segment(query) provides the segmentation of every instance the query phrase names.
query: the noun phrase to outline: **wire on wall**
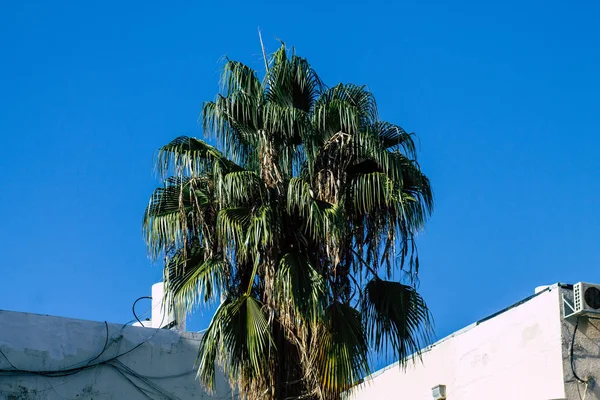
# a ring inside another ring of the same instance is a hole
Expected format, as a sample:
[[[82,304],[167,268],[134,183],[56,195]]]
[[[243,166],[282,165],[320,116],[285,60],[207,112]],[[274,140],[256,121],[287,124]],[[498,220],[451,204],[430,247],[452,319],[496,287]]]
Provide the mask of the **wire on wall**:
[[[577,317],[572,337],[570,351],[570,363],[572,372],[574,377],[581,383],[586,383],[585,381],[578,376],[575,369],[574,358],[574,349],[576,334],[578,329],[579,321],[580,317],[578,315]]]
[[[138,317],[135,310],[135,307],[138,301],[144,299],[152,299],[152,297],[150,296],[142,296],[137,299],[134,302],[132,306],[132,311],[135,318],[140,324],[142,327],[146,327]]]
[[[40,376],[48,378],[61,378],[77,374],[81,372],[98,366],[105,365],[117,370],[124,378],[147,398],[153,400],[149,393],[159,394],[164,398],[171,400],[179,400],[178,397],[164,390],[160,386],[149,380],[150,378],[139,374],[121,362],[119,359],[137,349],[152,339],[160,329],[155,329],[151,335],[130,349],[115,356],[102,361],[97,361],[107,350],[109,346],[109,332],[108,323],[104,321],[106,333],[105,343],[101,351],[94,357],[86,361],[83,361],[61,369],[55,370],[30,370],[17,368],[0,348],[0,353],[6,360],[12,369],[0,369],[0,377],[11,377],[21,375]],[[152,391],[142,388],[131,379],[128,375],[136,378],[147,386],[153,389]],[[177,376],[165,376],[163,377],[152,377],[152,379],[169,379]],[[124,324],[118,335],[122,337],[122,331],[128,324]],[[76,365],[84,363],[86,364],[75,368]],[[163,315],[161,326],[165,316]],[[112,338],[113,342],[117,338]],[[182,376],[189,372],[185,372]]]

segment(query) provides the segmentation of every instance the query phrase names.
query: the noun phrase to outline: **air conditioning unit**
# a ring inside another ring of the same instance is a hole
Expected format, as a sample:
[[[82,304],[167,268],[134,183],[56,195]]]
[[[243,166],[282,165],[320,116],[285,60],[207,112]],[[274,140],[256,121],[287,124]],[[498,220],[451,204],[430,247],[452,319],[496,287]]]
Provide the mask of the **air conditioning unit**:
[[[433,399],[438,400],[445,400],[446,398],[446,385],[437,385],[432,388],[432,393]]]
[[[574,285],[573,290],[573,315],[581,315],[600,314],[600,285],[581,282]]]

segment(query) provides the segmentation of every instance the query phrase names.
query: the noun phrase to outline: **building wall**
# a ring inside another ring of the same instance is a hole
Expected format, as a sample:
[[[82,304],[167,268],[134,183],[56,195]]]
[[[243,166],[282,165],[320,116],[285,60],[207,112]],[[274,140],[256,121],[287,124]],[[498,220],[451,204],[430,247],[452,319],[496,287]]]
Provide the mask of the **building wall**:
[[[578,323],[576,317],[563,320],[562,327],[562,352],[565,390],[567,399],[580,400],[585,398],[587,400],[600,399],[600,320],[584,317],[580,317]],[[573,294],[571,290],[564,290],[563,293],[567,301],[572,302]],[[581,380],[586,381],[585,383],[578,381],[573,374],[573,369]],[[571,356],[571,347],[573,344],[573,359]],[[575,325],[577,322],[577,330],[575,333]],[[571,359],[574,361],[571,365]]]
[[[371,378],[350,393],[352,400],[389,399],[432,400],[432,387],[441,384],[447,385],[447,400],[497,400],[518,399],[536,400],[565,399],[565,392],[563,370],[563,353],[561,337],[560,288],[556,285],[526,301],[495,316],[472,325],[430,346],[422,355],[422,360],[408,366],[405,372],[395,365],[374,374]]]
[[[120,325],[16,312],[0,311],[0,350],[5,356],[0,356],[0,387],[0,399],[14,400],[37,399],[43,400],[86,399],[102,400],[133,399],[207,399],[232,398],[229,387],[221,376],[217,376],[216,393],[209,397],[195,378],[194,364],[197,356],[200,334]],[[40,371],[52,371],[84,366],[88,363],[97,366],[61,377],[54,377],[6,372],[13,369],[8,360],[19,370]],[[116,361],[106,361],[132,349],[142,342],[142,345],[117,359],[121,364]]]
[[[448,400],[541,399],[591,400],[600,398],[600,320],[580,317],[573,342],[576,319],[562,319],[562,296],[571,301],[572,290],[555,286],[500,313],[463,329],[427,348],[422,355],[422,360],[409,365],[405,371],[394,365],[376,373],[348,395],[352,400],[389,399],[432,400],[431,387],[440,384],[446,385]],[[201,334],[120,325],[16,312],[0,311],[0,371],[0,400],[149,399],[232,399],[231,390],[221,375],[217,375],[217,391],[209,396],[195,378],[194,368]],[[52,371],[69,369],[89,364],[94,367],[61,377],[14,373],[10,362],[19,370]],[[107,361],[141,344],[138,348],[117,358],[122,364]],[[571,368],[571,358],[576,373],[585,383],[577,381]],[[574,343],[572,359],[570,343]]]

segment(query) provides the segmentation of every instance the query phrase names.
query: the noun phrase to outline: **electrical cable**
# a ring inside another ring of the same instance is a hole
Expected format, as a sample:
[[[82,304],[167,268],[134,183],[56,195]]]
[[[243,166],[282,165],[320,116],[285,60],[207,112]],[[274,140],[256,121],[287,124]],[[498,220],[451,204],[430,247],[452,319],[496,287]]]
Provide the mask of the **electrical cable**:
[[[152,388],[160,394],[170,400],[182,400],[177,396],[168,392],[157,384],[145,378],[129,367],[124,364],[119,360],[115,360],[113,365],[116,364],[119,369],[123,369],[126,373],[136,378],[148,386]]]
[[[92,362],[96,360],[106,351],[109,340],[109,332],[108,323],[105,321],[104,320],[106,332],[106,336],[104,345],[100,353],[95,357],[89,360],[85,365],[86,367],[90,365],[91,363]]]
[[[146,391],[141,388],[136,384],[128,377],[121,371],[118,368],[111,364],[106,364],[110,366],[111,366],[118,372],[128,381],[129,381],[131,385],[135,387],[143,396],[150,400],[155,400],[147,394]]]
[[[160,302],[157,302],[152,308],[139,315],[139,317],[142,317],[152,312],[157,307],[162,306]],[[137,321],[137,319],[135,318],[127,322],[123,325],[122,329],[124,329],[124,327],[129,325]]]
[[[187,375],[196,371],[192,370],[183,373],[158,377],[152,377],[139,374],[135,371],[121,362],[119,358],[124,356],[132,352],[152,339],[160,329],[156,329],[150,336],[130,349],[108,359],[94,363],[93,362],[97,360],[105,353],[109,346],[109,330],[108,323],[104,320],[106,332],[106,336],[104,345],[101,351],[94,357],[87,361],[85,366],[73,367],[84,362],[81,362],[59,370],[55,370],[39,371],[18,369],[0,349],[0,352],[13,369],[12,370],[0,369],[0,377],[5,377],[19,375],[26,375],[41,376],[47,378],[60,378],[76,374],[87,369],[103,365],[109,366],[116,370],[145,397],[150,400],[155,400],[147,394],[150,390],[142,388],[126,375],[128,374],[136,378],[152,389],[158,394],[170,400],[181,400],[176,396],[168,392],[157,384],[148,379],[165,379],[174,378]],[[122,336],[122,332],[129,323],[126,323],[120,330],[119,336]],[[54,390],[59,396],[65,398],[56,391],[55,387],[50,384],[50,388]],[[164,313],[159,326],[162,326],[166,315]],[[134,311],[137,320],[141,323],[137,317]]]
[[[0,353],[8,363],[14,370],[18,370],[17,369],[12,363],[1,349],[0,347]]]
[[[146,327],[145,326],[136,314],[135,310],[135,306],[139,300],[146,299],[152,299],[152,297],[150,296],[142,296],[135,300],[132,306],[132,311],[135,318],[140,324],[142,327]]]
[[[578,329],[579,320],[580,316],[577,316],[576,322],[573,333],[571,342],[570,355],[570,363],[572,372],[574,377],[581,383],[586,383],[586,381],[585,381],[578,376],[575,370],[574,359],[574,348],[576,333]]]
[[[173,379],[181,377],[195,373],[198,371],[194,369],[184,372],[176,374],[161,376],[153,376],[140,374],[140,376],[144,377],[144,378],[157,380],[166,379]]]
[[[118,355],[107,361],[117,360],[116,359],[130,353],[144,344],[151,340],[157,332],[161,330],[161,328],[156,328],[154,332],[146,339],[137,345],[133,347],[133,348]],[[161,321],[159,325],[160,327],[163,323],[165,318],[165,314],[164,312]]]
[[[50,378],[46,377],[43,377],[46,379],[47,383],[49,386],[49,388],[44,390],[47,391],[52,390],[57,395],[64,400],[76,400],[74,399],[70,399],[60,394],[56,388],[57,387],[60,385],[54,386],[50,383]],[[36,393],[38,393],[41,391],[37,390]]]
[[[17,368],[14,365],[6,356],[3,352],[2,354],[7,361],[13,368],[15,373],[18,374],[19,373],[29,375],[37,375],[53,377],[62,377],[71,375],[77,373],[86,368],[90,366],[91,363],[99,358],[106,350],[108,346],[109,338],[109,332],[108,323],[104,321],[106,333],[105,342],[103,347],[101,351],[94,357],[87,361],[84,367],[75,367],[76,365],[84,363],[82,362],[76,363],[64,368],[58,370],[50,371],[41,371],[25,370]],[[11,372],[6,370],[0,370],[0,372]],[[98,365],[96,364],[91,366]]]
[[[53,377],[63,377],[78,373],[85,369],[108,363],[130,353],[149,341],[162,329],[155,329],[155,331],[147,338],[132,348],[126,351],[106,360],[93,364],[75,368],[71,367],[58,370],[54,370],[38,371],[18,369],[17,370],[4,353],[2,353],[9,363],[13,366],[14,370],[10,370],[0,369],[0,373],[12,372],[16,375],[39,375]],[[164,313],[160,325],[164,322],[165,315]],[[104,350],[94,359],[96,359],[106,350]],[[122,331],[126,325],[124,325],[121,330]]]

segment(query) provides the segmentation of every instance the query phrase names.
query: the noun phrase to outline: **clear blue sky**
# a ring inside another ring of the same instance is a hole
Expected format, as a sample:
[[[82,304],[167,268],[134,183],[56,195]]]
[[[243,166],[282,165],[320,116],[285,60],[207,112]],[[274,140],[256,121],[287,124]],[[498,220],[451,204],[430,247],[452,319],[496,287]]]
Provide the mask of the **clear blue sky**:
[[[239,59],[259,69],[262,65],[256,27],[261,27],[268,50],[276,50],[278,37],[307,57],[327,83],[350,82],[368,85],[377,97],[382,117],[419,134],[421,145],[421,164],[432,180],[436,198],[435,215],[419,238],[422,290],[435,316],[439,338],[533,293],[534,286],[556,282],[600,281],[600,150],[600,52],[599,6],[597,1],[479,1],[414,1],[388,2],[180,2],[168,6],[163,2],[4,2],[0,16],[0,127],[2,138],[0,209],[1,279],[0,308],[114,322],[131,320],[131,301],[150,292],[150,285],[161,278],[161,268],[148,262],[140,225],[147,198],[157,183],[151,168],[156,148],[181,134],[203,136],[196,121],[202,102],[216,95],[221,56]],[[204,328],[211,314],[192,316],[191,327]]]

